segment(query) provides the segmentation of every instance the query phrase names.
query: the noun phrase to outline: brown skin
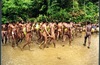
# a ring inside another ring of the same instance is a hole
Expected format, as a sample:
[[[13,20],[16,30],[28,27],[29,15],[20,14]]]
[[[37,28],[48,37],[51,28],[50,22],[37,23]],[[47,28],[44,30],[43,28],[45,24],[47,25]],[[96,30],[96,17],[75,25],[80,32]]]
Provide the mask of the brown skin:
[[[35,30],[38,37],[39,35],[39,30],[35,28]],[[38,24],[39,26],[39,23],[36,23],[36,26]]]
[[[2,29],[1,33],[2,37],[2,43],[6,44],[7,42],[7,30],[8,26],[6,25],[2,25]],[[4,41],[5,39],[5,43]]]
[[[61,34],[63,35],[63,40],[64,42],[66,38],[68,35],[69,41],[69,45],[71,45],[72,37],[75,35],[72,35],[72,32],[76,30],[74,29],[79,30],[83,29],[79,26],[82,24],[73,24],[72,22],[70,23],[58,23],[58,25],[55,23],[50,23],[47,25],[47,23],[40,23],[40,28],[39,33],[40,39],[39,37],[38,41],[41,39],[43,43],[40,44],[40,48],[41,48],[43,44],[43,48],[47,47],[47,41],[50,40],[49,42],[53,42],[54,46],[55,47],[56,47],[55,42],[56,36],[56,32],[54,31],[57,31],[57,37],[58,39]],[[7,29],[7,35],[6,33],[4,29],[3,30],[2,28],[1,34],[2,32],[2,37],[4,40],[5,33],[7,37],[8,35],[8,39],[10,39],[10,36],[13,40],[11,41],[13,42],[12,45],[14,48],[16,42],[17,46],[18,44],[18,40],[24,38],[25,37],[26,44],[23,46],[23,50],[25,46],[28,45],[30,49],[29,43],[30,44],[32,39],[32,35],[31,31],[35,30],[34,29],[34,25],[32,30],[32,26],[31,23],[24,23],[26,24],[17,23],[16,25],[16,22],[13,26],[13,24],[9,24],[8,27],[10,29]],[[88,43],[88,47],[90,47],[90,38],[91,40],[90,27],[92,27],[87,25],[86,28],[86,32],[85,41],[84,42],[86,46],[86,41],[87,37],[89,41]],[[24,28],[26,27],[27,31],[27,33],[25,36],[22,30]],[[47,31],[47,26],[49,26],[50,27],[50,31],[51,32]],[[65,31],[62,29],[64,29],[66,28],[69,30]],[[2,25],[3,28],[5,27],[7,26]],[[43,30],[43,32],[40,31]],[[14,32],[14,34],[11,33]]]
[[[64,27],[64,29],[67,28],[67,31],[64,31],[63,40],[64,42],[66,38],[66,34],[68,36],[69,40],[69,45],[71,45],[71,35],[72,37],[71,32],[71,25],[66,23],[63,23]]]
[[[41,32],[43,23],[41,21],[40,26],[40,28],[38,32],[39,36],[39,37],[37,41],[40,41],[40,43],[43,39],[42,33]]]
[[[25,46],[28,45],[30,50],[30,45],[29,45],[31,42],[32,38],[31,27],[31,23],[27,23],[26,27],[27,31],[25,38],[26,44],[24,44],[23,48],[23,50]]]
[[[15,42],[18,47],[18,39],[21,39],[17,36],[19,35],[18,30],[19,32],[19,28],[18,24],[13,24],[12,29],[12,47],[15,47]]]
[[[17,41],[17,29],[15,24],[13,25],[12,26],[12,47],[15,47],[15,42],[18,46]]]
[[[57,31],[57,40],[58,40],[60,35],[63,35],[63,25],[61,21],[59,24],[58,22]]]
[[[55,23],[50,23],[49,25],[50,27],[50,31],[51,35],[47,37],[51,38],[52,43],[53,41],[54,47],[56,47],[55,42]]]
[[[26,30],[26,24],[23,24],[22,28],[23,32],[22,32],[23,34],[23,38],[25,38],[25,33],[23,33],[28,31],[24,30],[25,28]]]
[[[22,42],[24,36],[23,35],[22,26],[24,25],[20,23],[16,25],[15,25],[17,32],[17,45],[20,40]]]
[[[12,26],[14,26],[10,23],[8,26],[7,35],[8,33],[7,38],[10,44],[11,41],[12,35]]]
[[[54,27],[55,32],[55,36],[57,40],[58,30],[58,25],[59,24],[55,23],[55,29]],[[60,35],[59,36],[60,38]]]
[[[86,46],[86,41],[88,37],[88,48],[90,48],[91,40],[91,31],[92,27],[91,24],[87,24],[89,25],[86,25],[86,32],[85,30],[86,34],[84,38],[84,44],[82,45]]]
[[[35,23],[33,23],[32,26],[32,30],[34,33],[35,27]]]
[[[43,38],[43,42],[45,43],[41,43],[39,46],[39,48],[41,48],[42,44],[44,49],[47,45],[47,37],[49,34],[46,28],[46,25],[48,24],[44,23],[43,24],[41,27],[41,30],[43,30],[43,32],[40,32],[40,33]]]

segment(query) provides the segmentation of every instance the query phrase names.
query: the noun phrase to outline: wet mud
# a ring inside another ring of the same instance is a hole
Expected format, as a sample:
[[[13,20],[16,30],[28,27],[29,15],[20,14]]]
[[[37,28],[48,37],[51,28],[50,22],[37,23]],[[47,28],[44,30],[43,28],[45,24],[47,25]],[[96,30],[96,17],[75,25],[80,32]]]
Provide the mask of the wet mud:
[[[27,45],[23,51],[20,51],[22,50],[18,47],[12,48],[10,43],[9,43],[1,48],[1,54],[2,52],[1,57],[2,57],[1,62],[2,65],[98,65],[99,53],[99,35],[92,35],[91,40],[91,45],[89,50],[87,47],[88,46],[83,46],[84,39],[84,35],[83,33],[82,37],[78,37],[76,38],[72,41],[72,45],[70,46],[69,47],[68,40],[67,40],[64,42],[60,41],[62,40],[56,41],[56,48],[53,47],[53,44],[49,45],[49,48],[41,49],[40,49],[34,40],[30,45],[31,46],[31,50],[30,51],[28,46]],[[20,46],[21,48],[25,43],[25,41],[24,41],[18,45]]]

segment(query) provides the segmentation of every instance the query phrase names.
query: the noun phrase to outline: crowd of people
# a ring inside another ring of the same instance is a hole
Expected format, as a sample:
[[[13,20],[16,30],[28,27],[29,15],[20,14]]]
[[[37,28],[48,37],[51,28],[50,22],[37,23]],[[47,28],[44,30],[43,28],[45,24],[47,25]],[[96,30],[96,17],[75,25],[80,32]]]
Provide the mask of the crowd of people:
[[[86,41],[88,37],[88,48],[90,48],[91,40],[91,33],[97,32],[96,33],[99,31],[99,24],[92,24],[89,22],[86,23],[88,24],[82,25],[81,23],[67,22],[47,22],[43,21],[45,22],[33,22],[21,23],[23,22],[10,23],[2,24],[2,32],[1,30],[2,38],[2,44],[12,43],[12,47],[15,47],[15,45],[19,46],[17,45],[22,42],[24,39],[26,43],[25,43],[22,48],[23,50],[25,46],[28,45],[30,50],[30,46],[31,40],[32,42],[34,38],[32,37],[36,36],[38,38],[37,40],[39,43],[39,48],[42,48],[40,49],[48,47],[49,44],[52,43],[53,43],[53,44],[55,48],[57,43],[55,43],[55,41],[61,39],[63,43],[67,38],[69,41],[69,45],[71,45],[71,40],[72,42],[74,38],[80,36],[81,38],[83,30],[85,33],[86,31],[86,36],[84,38],[84,44],[82,45],[86,46]],[[37,35],[32,35],[35,33]]]

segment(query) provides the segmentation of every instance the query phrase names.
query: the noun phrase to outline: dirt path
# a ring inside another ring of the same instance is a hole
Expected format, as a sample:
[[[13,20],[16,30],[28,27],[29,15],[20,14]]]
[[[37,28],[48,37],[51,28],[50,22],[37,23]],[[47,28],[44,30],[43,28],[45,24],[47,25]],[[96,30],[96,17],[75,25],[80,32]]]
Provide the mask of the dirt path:
[[[54,48],[53,49],[53,45],[50,45],[50,47],[43,50],[42,50],[37,47],[39,46],[35,44],[35,42],[31,44],[31,47],[32,51],[30,51],[28,50],[28,46],[24,48],[26,49],[23,51],[22,51],[17,47],[13,49],[10,44],[6,45],[7,46],[2,46],[2,65],[98,65],[99,53],[99,36],[97,35],[92,35],[92,39],[91,37],[92,40],[91,47],[89,50],[88,48],[83,46],[83,43],[84,35],[80,38],[75,38],[73,42],[72,41],[72,46],[69,46],[67,41],[65,42],[57,41],[56,43],[57,45],[56,46],[58,47]],[[61,44],[65,44],[65,45],[63,48]],[[24,41],[22,45],[20,45],[21,47],[24,43]]]

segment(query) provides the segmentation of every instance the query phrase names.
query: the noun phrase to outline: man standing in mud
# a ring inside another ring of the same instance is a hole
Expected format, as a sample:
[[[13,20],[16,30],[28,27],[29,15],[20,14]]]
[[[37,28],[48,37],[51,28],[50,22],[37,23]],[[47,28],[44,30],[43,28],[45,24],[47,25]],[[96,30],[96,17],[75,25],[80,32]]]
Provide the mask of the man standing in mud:
[[[72,37],[71,38],[72,35],[71,30],[72,24],[69,23],[71,22],[64,23],[66,22],[63,23],[64,28],[63,32],[64,30],[63,39],[63,43],[65,40],[67,35],[69,39],[69,45],[71,45],[71,41]]]
[[[50,31],[51,35],[47,37],[51,38],[51,40],[53,43],[54,47],[56,47],[55,42],[55,23],[51,23],[49,24],[50,28]]]
[[[8,24],[6,24],[4,25],[3,23],[1,32],[2,38],[2,43],[6,44],[7,42],[7,36]],[[4,41],[5,39],[5,43]]]
[[[43,39],[43,42],[45,43],[41,43],[39,46],[40,49],[43,44],[43,48],[47,47],[47,36],[51,36],[50,35],[47,30],[47,23],[44,21],[40,28],[40,34]]]
[[[90,22],[87,22],[86,29],[86,34],[84,38],[84,44],[82,45],[86,46],[86,41],[88,37],[88,47],[86,48],[90,48],[91,40],[91,32],[92,26]]]
[[[62,22],[58,23],[57,29],[58,27],[57,32],[57,41],[59,38],[60,34],[63,35],[63,25]]]
[[[27,23],[26,26],[26,30],[27,32],[25,36],[26,44],[24,44],[23,48],[23,50],[25,46],[28,45],[30,50],[30,45],[28,44],[30,44],[32,39],[31,28],[31,23]]]

